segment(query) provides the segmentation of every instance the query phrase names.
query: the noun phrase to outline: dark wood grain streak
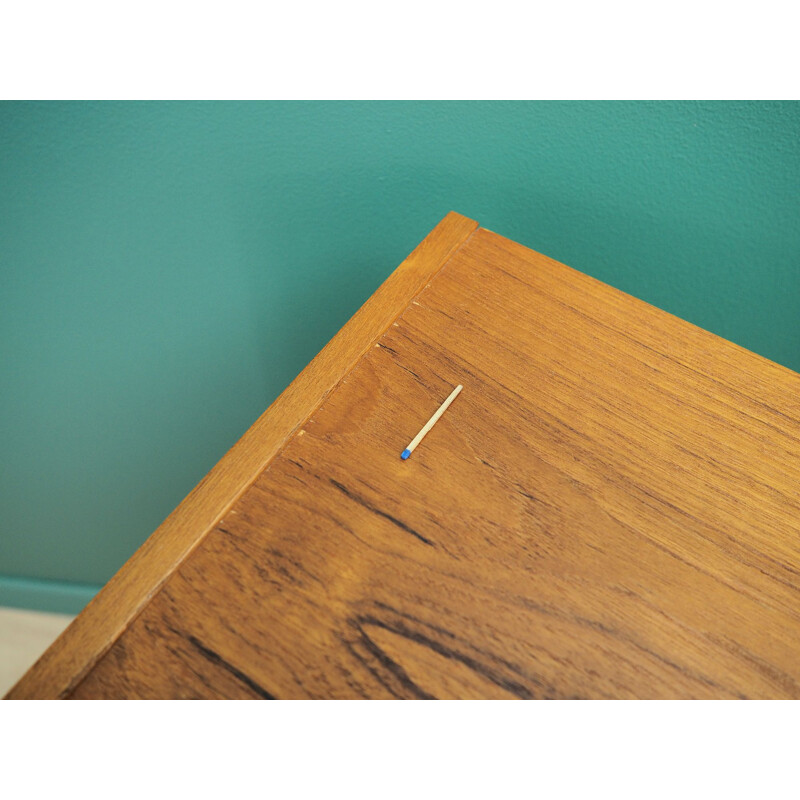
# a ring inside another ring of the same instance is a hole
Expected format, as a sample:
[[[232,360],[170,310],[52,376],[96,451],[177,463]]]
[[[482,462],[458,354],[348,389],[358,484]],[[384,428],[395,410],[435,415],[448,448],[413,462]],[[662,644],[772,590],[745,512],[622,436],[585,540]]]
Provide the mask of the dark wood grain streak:
[[[480,230],[455,255],[291,439],[72,693],[74,697],[160,696],[358,698],[500,697],[513,698],[799,698],[800,689],[800,376],[488,231]],[[457,382],[464,390],[407,463],[398,454]]]

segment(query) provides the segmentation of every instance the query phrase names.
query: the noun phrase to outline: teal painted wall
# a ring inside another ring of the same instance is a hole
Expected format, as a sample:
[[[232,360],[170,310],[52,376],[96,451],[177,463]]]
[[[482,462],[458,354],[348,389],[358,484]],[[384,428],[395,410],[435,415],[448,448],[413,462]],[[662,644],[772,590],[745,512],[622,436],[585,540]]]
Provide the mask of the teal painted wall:
[[[800,105],[796,103],[480,103],[2,103],[0,109],[0,602],[74,611],[115,571],[439,219],[451,209],[789,367],[800,371]]]

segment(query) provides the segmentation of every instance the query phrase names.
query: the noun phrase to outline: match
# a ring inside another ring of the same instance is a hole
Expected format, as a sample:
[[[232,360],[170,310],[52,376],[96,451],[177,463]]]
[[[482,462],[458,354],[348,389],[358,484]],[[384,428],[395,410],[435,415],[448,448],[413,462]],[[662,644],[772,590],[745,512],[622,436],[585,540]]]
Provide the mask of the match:
[[[462,390],[463,386],[458,385],[432,416],[401,454],[401,458],[404,460],[408,459],[411,454],[418,445]]]

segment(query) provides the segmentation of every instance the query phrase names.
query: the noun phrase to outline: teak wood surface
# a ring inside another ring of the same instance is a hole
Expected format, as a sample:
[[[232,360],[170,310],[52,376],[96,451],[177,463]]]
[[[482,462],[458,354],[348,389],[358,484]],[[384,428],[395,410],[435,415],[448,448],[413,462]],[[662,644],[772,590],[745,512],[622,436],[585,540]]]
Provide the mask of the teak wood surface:
[[[285,698],[798,698],[800,690],[800,376],[451,213],[245,435],[12,691],[11,697],[135,698],[266,697]],[[464,389],[407,462],[399,454],[456,384]]]

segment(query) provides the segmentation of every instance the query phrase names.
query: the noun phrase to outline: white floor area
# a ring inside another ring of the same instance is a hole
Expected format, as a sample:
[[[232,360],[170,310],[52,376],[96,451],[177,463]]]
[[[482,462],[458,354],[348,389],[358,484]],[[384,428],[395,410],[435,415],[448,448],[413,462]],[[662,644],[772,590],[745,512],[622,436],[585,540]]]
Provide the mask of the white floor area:
[[[4,696],[7,692],[67,626],[74,617],[70,615],[48,613],[0,607],[0,697]]]

